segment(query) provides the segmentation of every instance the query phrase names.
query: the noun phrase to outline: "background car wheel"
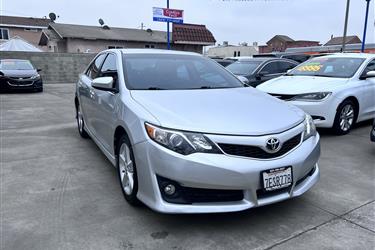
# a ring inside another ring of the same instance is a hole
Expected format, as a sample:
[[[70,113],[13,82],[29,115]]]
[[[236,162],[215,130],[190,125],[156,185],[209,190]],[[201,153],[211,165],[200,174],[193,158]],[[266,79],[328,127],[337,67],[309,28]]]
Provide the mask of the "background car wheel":
[[[77,121],[78,131],[82,138],[89,138],[89,136],[87,132],[85,130],[85,124],[81,109],[79,103],[77,106],[76,113],[76,117]]]
[[[138,181],[136,167],[133,153],[130,141],[126,135],[123,135],[119,141],[118,146],[118,150],[116,160],[116,164],[121,188],[124,196],[127,201],[132,205],[139,205],[140,203],[136,196],[138,191]]]
[[[334,123],[333,128],[334,133],[338,135],[343,135],[349,133],[351,129],[355,123],[357,116],[357,108],[353,101],[348,99],[346,100],[340,104],[337,110]]]

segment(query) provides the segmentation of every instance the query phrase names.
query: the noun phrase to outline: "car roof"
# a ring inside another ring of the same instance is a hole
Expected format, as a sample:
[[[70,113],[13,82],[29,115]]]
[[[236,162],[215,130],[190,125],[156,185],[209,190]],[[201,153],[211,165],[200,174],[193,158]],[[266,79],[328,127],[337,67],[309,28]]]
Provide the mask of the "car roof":
[[[335,53],[333,54],[327,55],[319,57],[320,58],[338,57],[345,58],[359,58],[368,59],[375,58],[375,54],[365,53]]]
[[[297,64],[299,63],[292,60],[286,58],[270,57],[258,57],[254,58],[248,58],[236,61],[239,62],[249,62],[253,61],[260,62],[277,61],[286,61],[294,63],[298,63]]]
[[[198,56],[202,56],[202,55],[197,53],[191,52],[180,51],[172,50],[154,49],[110,49],[108,50],[103,51],[105,52],[114,51],[118,51],[124,54],[157,54],[176,55],[187,55]]]

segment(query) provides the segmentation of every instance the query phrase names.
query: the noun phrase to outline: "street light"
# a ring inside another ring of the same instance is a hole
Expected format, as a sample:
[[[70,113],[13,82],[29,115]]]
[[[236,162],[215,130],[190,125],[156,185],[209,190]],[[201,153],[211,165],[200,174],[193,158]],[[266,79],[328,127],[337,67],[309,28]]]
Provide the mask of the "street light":
[[[347,29],[348,22],[349,12],[350,0],[347,0],[346,9],[345,21],[344,28],[343,40],[342,45],[342,52],[346,51],[345,50],[346,41]]]
[[[168,21],[167,23],[167,49],[170,50],[170,33],[169,28],[170,30],[170,25]],[[167,9],[169,9],[169,0],[167,0]]]

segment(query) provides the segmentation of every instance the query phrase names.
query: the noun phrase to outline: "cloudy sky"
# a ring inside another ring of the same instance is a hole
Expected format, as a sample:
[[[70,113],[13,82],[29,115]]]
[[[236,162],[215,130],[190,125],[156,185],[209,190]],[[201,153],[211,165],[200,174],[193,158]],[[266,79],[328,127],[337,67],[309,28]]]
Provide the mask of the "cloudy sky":
[[[225,41],[235,44],[242,42],[252,42],[256,41],[262,44],[276,34],[283,34],[295,39],[317,40],[324,44],[332,35],[342,36],[343,31],[346,0],[251,0],[247,1],[241,0],[170,0],[170,7],[184,10],[184,18],[186,23],[205,24],[213,33],[218,43]],[[0,13],[4,15],[17,15],[39,17],[48,16],[48,12],[54,12],[61,17],[56,22],[93,25],[98,25],[98,18],[102,18],[110,26],[137,28],[143,23],[149,28],[162,30],[166,29],[166,24],[152,21],[152,7],[166,7],[166,0],[34,0],[30,1],[24,0],[0,0]],[[366,4],[364,0],[351,0],[348,31],[348,35],[357,34],[362,40]],[[368,31],[368,42],[375,42],[374,19],[375,1],[371,1]]]

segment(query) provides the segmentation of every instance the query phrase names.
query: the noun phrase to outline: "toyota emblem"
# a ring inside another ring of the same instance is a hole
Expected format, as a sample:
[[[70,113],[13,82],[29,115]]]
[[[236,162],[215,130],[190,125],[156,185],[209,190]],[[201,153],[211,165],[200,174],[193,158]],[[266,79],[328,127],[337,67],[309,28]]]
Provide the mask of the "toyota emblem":
[[[273,138],[269,138],[266,142],[266,147],[267,151],[271,153],[275,153],[279,151],[281,147],[281,144],[279,139],[272,137]]]

